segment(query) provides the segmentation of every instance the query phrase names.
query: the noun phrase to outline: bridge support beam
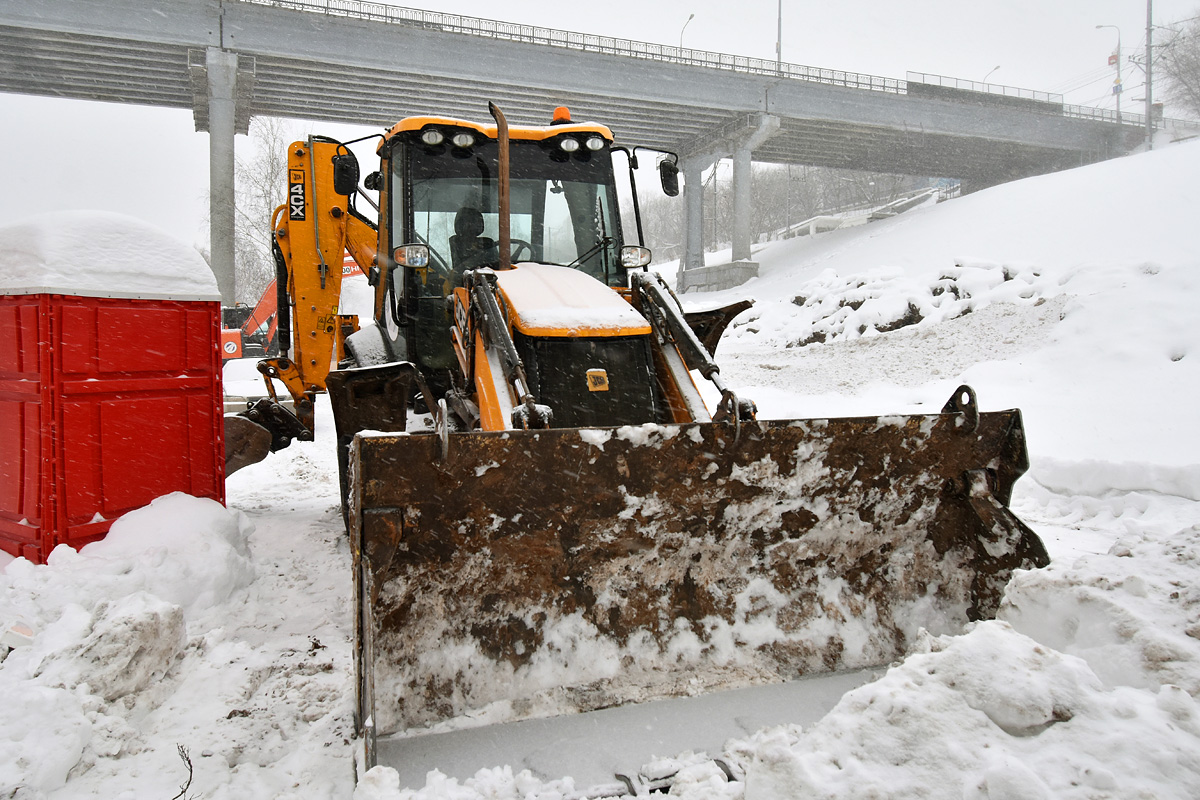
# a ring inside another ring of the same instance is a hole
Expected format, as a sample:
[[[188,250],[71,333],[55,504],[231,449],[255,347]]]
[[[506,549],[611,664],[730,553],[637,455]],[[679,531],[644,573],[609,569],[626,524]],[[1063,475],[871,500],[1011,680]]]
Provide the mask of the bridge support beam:
[[[702,174],[706,166],[702,161],[692,159],[682,163],[684,179],[684,205],[683,232],[684,252],[681,262],[681,270],[704,267],[703,238],[703,187]]]
[[[685,182],[685,209],[683,231],[685,249],[677,279],[678,290],[685,291],[693,288],[716,290],[740,284],[757,274],[757,265],[751,259],[752,221],[752,152],[777,133],[780,127],[780,118],[766,114],[753,114],[739,119],[707,140],[681,159]],[[702,234],[703,228],[702,171],[727,155],[732,155],[734,168],[733,190],[734,218],[732,264],[709,267],[704,266]]]
[[[235,111],[238,55],[213,46],[206,50],[210,185],[209,209],[210,215],[210,262],[217,279],[223,305],[233,305],[236,298],[234,242],[235,232]]]
[[[732,241],[732,261],[751,261],[752,163],[752,152],[750,148],[744,147],[736,150],[733,156],[733,195],[734,227]]]
[[[202,49],[194,48],[188,51],[193,110],[196,132],[209,132],[210,195],[209,200],[210,234],[210,264],[216,276],[223,304],[232,305],[236,299],[235,258],[235,134],[248,134],[255,79],[255,59],[251,57],[213,46]]]

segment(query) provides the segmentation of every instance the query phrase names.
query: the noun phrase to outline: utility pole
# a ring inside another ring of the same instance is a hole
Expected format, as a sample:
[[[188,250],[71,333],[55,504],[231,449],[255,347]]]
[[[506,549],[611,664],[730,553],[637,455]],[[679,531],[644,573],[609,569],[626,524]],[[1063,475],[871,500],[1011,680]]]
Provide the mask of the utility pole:
[[[1152,116],[1153,107],[1152,100],[1152,32],[1153,28],[1152,21],[1152,0],[1147,0],[1146,45],[1145,64],[1145,111],[1146,127],[1147,149],[1152,151],[1154,126]]]
[[[1120,27],[1112,25],[1096,25],[1096,29],[1108,28],[1112,28],[1117,31],[1116,70],[1116,81],[1114,89],[1114,93],[1116,98],[1116,118],[1118,125],[1122,125],[1121,100],[1121,96],[1123,89],[1121,66],[1122,52]]]
[[[782,34],[782,0],[779,0],[778,5],[778,11],[777,44],[776,48],[777,58],[777,73],[782,74],[781,44]]]

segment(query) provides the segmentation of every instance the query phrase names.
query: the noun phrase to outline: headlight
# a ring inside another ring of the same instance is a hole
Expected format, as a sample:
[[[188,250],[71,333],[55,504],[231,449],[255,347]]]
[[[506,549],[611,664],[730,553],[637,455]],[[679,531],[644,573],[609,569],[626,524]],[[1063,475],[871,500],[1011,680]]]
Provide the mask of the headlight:
[[[436,129],[426,129],[421,135],[421,139],[427,146],[436,146],[441,144],[444,140],[444,134],[440,131]]]
[[[622,247],[620,253],[622,266],[628,269],[647,266],[650,262],[651,258],[651,251],[647,248],[639,246],[628,245]]]
[[[465,132],[459,132],[454,135],[451,140],[455,147],[464,149],[472,146],[475,142],[475,138],[473,134]]]
[[[585,146],[592,151],[599,151],[606,145],[602,137],[594,136],[589,138],[585,142]]]
[[[414,268],[426,268],[429,263],[429,248],[423,244],[406,244],[396,248],[393,255],[396,265]]]
[[[569,153],[577,151],[580,146],[580,142],[576,139],[568,137],[565,137],[559,141],[559,146],[562,151]]]

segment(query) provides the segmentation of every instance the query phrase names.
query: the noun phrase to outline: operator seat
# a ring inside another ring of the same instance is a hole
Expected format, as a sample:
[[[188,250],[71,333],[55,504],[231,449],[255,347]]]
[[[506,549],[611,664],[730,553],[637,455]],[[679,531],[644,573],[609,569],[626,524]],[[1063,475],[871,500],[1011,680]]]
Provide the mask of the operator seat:
[[[477,208],[467,206],[459,210],[455,218],[455,234],[449,237],[452,265],[456,274],[456,283],[463,272],[483,266],[498,264],[498,252],[495,240],[481,235],[484,229],[483,216]]]

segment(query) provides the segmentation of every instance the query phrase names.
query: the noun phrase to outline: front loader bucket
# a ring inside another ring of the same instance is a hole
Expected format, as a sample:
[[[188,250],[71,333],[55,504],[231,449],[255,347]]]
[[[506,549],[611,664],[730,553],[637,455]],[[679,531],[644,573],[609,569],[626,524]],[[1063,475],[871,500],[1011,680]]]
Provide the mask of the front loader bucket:
[[[1012,484],[1027,466],[1020,412],[979,413],[965,386],[946,412],[930,415],[817,420],[451,434],[445,457],[438,436],[366,434],[354,439],[350,460],[350,522],[358,600],[359,722],[372,764],[375,736],[420,728],[467,715],[483,720],[545,716],[888,663],[902,655],[919,628],[956,632],[968,620],[993,616],[1011,571],[1049,562],[1040,540],[1007,509]]]

